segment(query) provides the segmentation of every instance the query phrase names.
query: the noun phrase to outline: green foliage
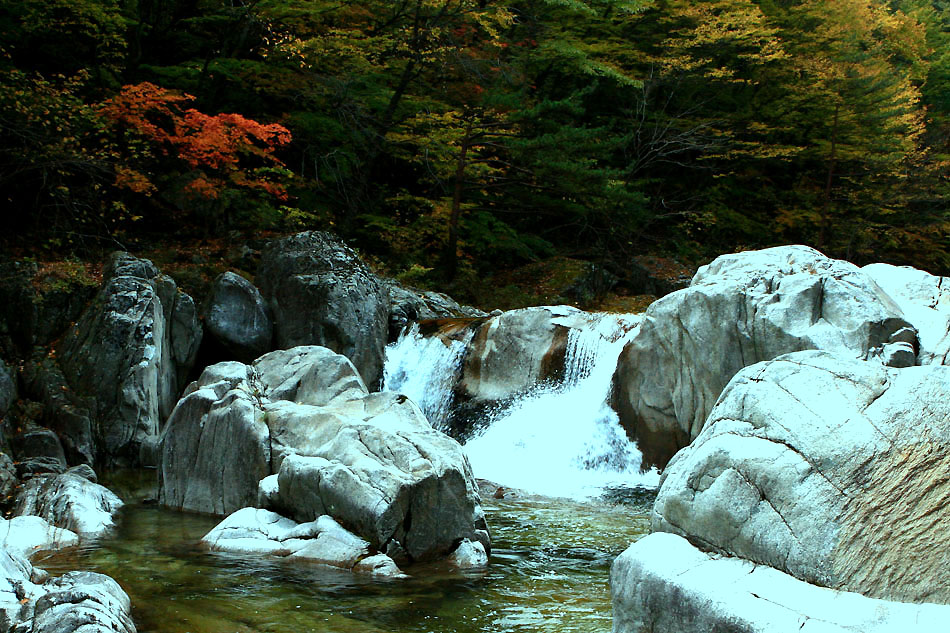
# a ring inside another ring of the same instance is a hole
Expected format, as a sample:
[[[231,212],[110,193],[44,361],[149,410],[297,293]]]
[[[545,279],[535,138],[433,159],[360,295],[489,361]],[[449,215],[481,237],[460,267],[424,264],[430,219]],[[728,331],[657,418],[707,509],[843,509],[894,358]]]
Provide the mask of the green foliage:
[[[114,240],[148,230],[306,229],[333,229],[356,243],[388,269],[425,284],[454,277],[458,286],[478,282],[491,267],[517,267],[555,255],[612,260],[616,271],[643,249],[702,254],[800,240],[839,256],[945,267],[950,134],[950,5],[944,0],[539,0],[429,0],[338,2],[331,0],[190,1],[0,0],[0,192],[18,209],[15,226],[53,247],[78,239]],[[154,85],[152,110],[118,116],[114,105],[126,99],[129,86]],[[259,131],[287,129],[280,143]]]

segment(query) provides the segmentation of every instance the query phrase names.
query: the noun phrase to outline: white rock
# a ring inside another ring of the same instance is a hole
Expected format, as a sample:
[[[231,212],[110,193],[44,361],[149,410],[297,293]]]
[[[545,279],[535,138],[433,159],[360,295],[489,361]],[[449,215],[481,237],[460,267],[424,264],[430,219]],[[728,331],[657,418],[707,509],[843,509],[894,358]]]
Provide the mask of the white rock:
[[[244,508],[230,515],[201,540],[212,550],[244,554],[261,554],[287,557],[291,560],[305,561],[382,576],[399,577],[402,573],[391,558],[381,554],[371,555],[369,543],[345,529],[329,515],[323,515],[314,521],[300,524],[271,511],[254,508]]]
[[[734,633],[932,633],[945,630],[950,616],[950,606],[896,602],[868,598],[858,594],[817,587],[771,568],[734,558],[712,556],[700,551],[679,536],[657,533],[639,540],[616,559],[612,565],[610,579],[613,602],[613,633],[708,633],[713,630]]]
[[[5,550],[27,559],[38,551],[49,550],[54,550],[77,545],[79,541],[79,536],[70,530],[59,528],[49,524],[46,520],[38,516],[18,516],[8,520],[0,518],[0,542]]]
[[[866,274],[848,262],[831,259],[805,246],[788,246],[722,256],[698,271],[690,287],[665,296],[648,307],[638,333],[621,354],[615,379],[615,403],[622,424],[638,442],[647,465],[664,466],[672,455],[697,437],[723,388],[741,368],[791,352],[812,349],[833,351],[857,359],[876,359],[908,364],[906,348],[884,348],[891,343],[916,343],[915,331],[895,302]]]
[[[944,527],[950,520],[950,367],[932,365],[899,369],[811,350],[795,353],[743,369],[727,386],[698,439],[675,456],[666,469],[653,510],[652,529],[680,534],[706,547],[777,568],[807,582],[884,599],[917,602],[950,602],[945,570],[950,566],[950,539]]]
[[[906,266],[901,267],[880,263],[863,266],[862,271],[869,275],[900,307],[906,317],[918,331],[920,348],[919,353],[919,364],[946,364],[950,353],[950,285],[945,277],[935,276],[920,270]]]
[[[475,480],[460,444],[432,427],[417,406],[405,396],[394,393],[369,393],[349,359],[327,349],[310,346],[269,353],[242,370],[233,363],[210,367],[174,410],[164,431],[160,475],[160,502],[174,508],[223,514],[256,504],[276,509],[302,523],[329,514],[367,541],[372,549],[398,557],[398,563],[445,557],[461,539],[476,538],[478,530],[487,531]]]
[[[115,528],[115,517],[123,503],[116,495],[103,486],[92,482],[77,472],[68,471],[58,475],[35,476],[26,482],[19,494],[15,511],[15,515],[35,515],[43,518],[53,525],[70,530],[85,538],[95,538],[103,535]]]

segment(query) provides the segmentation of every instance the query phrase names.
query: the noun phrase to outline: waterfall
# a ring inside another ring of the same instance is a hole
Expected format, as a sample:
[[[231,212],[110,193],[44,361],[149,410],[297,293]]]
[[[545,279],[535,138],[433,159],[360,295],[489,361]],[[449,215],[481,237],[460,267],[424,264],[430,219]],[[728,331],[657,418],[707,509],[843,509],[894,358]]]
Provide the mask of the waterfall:
[[[608,404],[612,378],[620,352],[638,330],[639,318],[631,315],[591,314],[586,327],[569,331],[564,380],[558,385],[540,387],[495,414],[483,433],[465,444],[465,449],[477,477],[539,494],[578,498],[593,496],[608,488],[656,487],[660,477],[655,470],[640,474],[641,454],[636,445],[629,441],[614,412]]]
[[[382,390],[399,392],[409,397],[418,405],[434,428],[444,431],[453,401],[453,388],[458,379],[465,350],[473,337],[474,331],[469,329],[463,332],[458,340],[437,336],[422,336],[418,324],[413,324],[403,331],[398,340],[386,346]]]

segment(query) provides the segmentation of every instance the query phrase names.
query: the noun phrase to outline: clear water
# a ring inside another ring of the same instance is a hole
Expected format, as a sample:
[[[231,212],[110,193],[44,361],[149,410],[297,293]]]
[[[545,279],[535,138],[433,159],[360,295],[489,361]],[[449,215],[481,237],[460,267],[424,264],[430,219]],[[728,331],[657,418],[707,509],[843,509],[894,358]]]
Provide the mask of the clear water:
[[[648,500],[618,502],[602,500],[584,502],[522,495],[494,499],[495,486],[483,489],[483,502],[494,536],[493,558],[486,571],[462,573],[437,565],[411,567],[409,580],[383,581],[314,566],[287,563],[264,557],[245,558],[203,551],[197,541],[218,521],[212,517],[179,513],[141,503],[150,493],[140,480],[107,483],[130,501],[122,511],[118,533],[96,544],[39,557],[33,562],[55,574],[79,568],[99,571],[114,577],[132,598],[134,619],[140,633],[293,633],[326,632],[367,633],[608,632],[612,626],[608,578],[610,563],[621,551],[648,531]]]

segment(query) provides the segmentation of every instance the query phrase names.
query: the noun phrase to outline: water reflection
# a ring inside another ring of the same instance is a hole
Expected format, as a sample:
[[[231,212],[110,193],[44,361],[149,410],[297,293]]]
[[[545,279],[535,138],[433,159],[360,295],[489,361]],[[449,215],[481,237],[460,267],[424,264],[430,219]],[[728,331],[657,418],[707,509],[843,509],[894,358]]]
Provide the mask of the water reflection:
[[[334,631],[344,633],[419,632],[466,633],[508,631],[557,632],[610,630],[609,566],[614,557],[648,530],[648,503],[635,501],[621,504],[599,502],[578,503],[566,500],[516,495],[498,499],[483,493],[484,507],[493,531],[494,551],[491,565],[486,571],[460,573],[438,564],[410,567],[411,579],[386,581],[301,563],[207,552],[196,544],[218,521],[213,517],[172,512],[144,502],[152,494],[147,485],[108,481],[129,503],[122,511],[118,532],[94,545],[61,552],[39,559],[36,564],[55,574],[78,568],[98,570],[115,578],[132,597],[134,619],[141,633],[297,633]]]

